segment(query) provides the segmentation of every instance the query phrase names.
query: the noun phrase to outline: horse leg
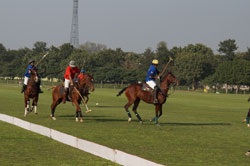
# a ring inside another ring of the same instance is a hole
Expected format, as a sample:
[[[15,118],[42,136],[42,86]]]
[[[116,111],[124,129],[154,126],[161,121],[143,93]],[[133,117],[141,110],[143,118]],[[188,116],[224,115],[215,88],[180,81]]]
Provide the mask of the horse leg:
[[[156,125],[159,125],[158,118],[159,120],[159,114],[158,113],[160,109],[160,105],[156,105],[155,108],[155,121]]]
[[[77,100],[74,100],[74,104],[76,105],[76,122],[78,122],[79,120],[78,118],[80,117],[80,123],[81,122],[83,122],[83,119],[81,109],[79,104]]]
[[[87,105],[87,103],[89,99],[88,95],[85,97],[87,98],[85,102]]]
[[[28,97],[25,97],[25,110],[24,117],[26,117],[28,115],[29,111],[29,106],[30,102],[29,104],[30,101]]]
[[[136,111],[138,106],[140,102],[140,100],[141,99],[137,98],[134,103],[133,110],[133,111],[141,124],[143,123],[143,122],[140,116],[137,112],[138,111]]]
[[[32,100],[32,106],[31,104],[30,112],[32,112],[34,108],[34,100]]]
[[[26,117],[28,113],[27,106],[27,98],[26,97],[24,98],[25,108],[24,117]]]
[[[156,124],[159,125],[158,120],[159,118],[162,114],[162,105],[155,105],[155,117],[151,119],[153,120],[150,121],[155,121]],[[158,115],[158,113],[160,110],[160,115]]]
[[[27,102],[27,111],[30,112],[30,99],[28,99]]]
[[[34,108],[35,112],[34,110],[35,115],[38,115],[37,110],[37,108],[38,96],[33,99],[32,108]]]
[[[35,110],[35,114],[37,114],[37,98],[36,97],[32,99],[32,105],[30,111],[31,112],[32,112],[34,108]]]
[[[159,119],[162,115],[162,105],[159,105],[159,112],[160,110],[159,115]]]
[[[79,121],[78,117],[79,119],[79,114],[77,110],[76,111],[76,116],[75,114],[76,120],[77,123]]]
[[[130,113],[128,108],[132,105],[132,102],[129,101],[124,107],[126,112],[127,112],[128,116],[128,122],[131,122],[131,117],[132,119],[131,113]]]
[[[55,110],[58,104],[60,104],[61,101],[59,100],[55,101],[57,100],[53,100],[53,103],[51,105],[51,115],[50,115],[54,121],[55,119],[56,121],[56,117],[54,116]]]

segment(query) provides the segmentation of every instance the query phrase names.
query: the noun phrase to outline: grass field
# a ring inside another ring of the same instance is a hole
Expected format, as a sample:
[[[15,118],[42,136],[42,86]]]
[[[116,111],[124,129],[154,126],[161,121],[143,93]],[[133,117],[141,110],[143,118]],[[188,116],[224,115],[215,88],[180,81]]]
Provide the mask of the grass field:
[[[118,165],[111,162],[100,158],[90,154],[76,149],[58,142],[20,128],[0,121],[1,130],[0,135],[0,156],[1,166],[9,166],[13,165],[15,166],[19,165],[22,166],[26,165],[43,166],[65,166],[82,165],[86,166],[101,165]]]
[[[127,123],[127,116],[123,107],[126,102],[126,96],[116,97],[117,89],[96,89],[90,96],[89,106],[93,111],[85,115],[83,124],[74,122],[75,108],[70,103],[58,105],[55,115],[58,119],[54,121],[49,118],[50,113],[51,95],[51,91],[47,91],[40,95],[38,110],[39,115],[35,116],[32,112],[27,118],[23,118],[24,110],[23,95],[20,94],[20,87],[0,84],[0,103],[1,107],[0,112],[6,114],[10,115],[35,123],[45,126],[88,140],[113,148],[121,150],[162,164],[173,165],[211,166],[212,165],[249,165],[250,161],[250,157],[247,157],[243,154],[250,149],[250,143],[249,139],[250,131],[241,121],[245,116],[250,105],[247,101],[249,95],[233,95],[187,92],[176,91],[175,93],[171,94],[163,108],[163,115],[159,120],[162,126],[157,126],[148,120],[154,116],[154,106],[141,102],[139,106],[138,111],[144,121],[144,125],[140,125],[132,112],[133,122]],[[8,150],[11,152],[6,151],[5,157],[12,156],[11,149]],[[22,143],[17,139],[15,143],[18,148],[19,144],[23,149]],[[8,137],[8,135],[2,134],[0,139]],[[33,136],[26,139],[36,140]],[[0,123],[1,128],[6,126]],[[63,148],[69,148],[65,144]],[[87,155],[83,151],[82,156]],[[46,138],[41,136],[41,140]],[[79,152],[73,152],[77,155]],[[96,161],[101,162],[99,158]],[[105,166],[106,160],[103,160]],[[99,103],[98,107],[95,103]],[[53,152],[49,155],[53,156]],[[15,137],[18,137],[18,132]],[[81,108],[85,111],[84,107]],[[14,153],[18,154],[18,151]]]

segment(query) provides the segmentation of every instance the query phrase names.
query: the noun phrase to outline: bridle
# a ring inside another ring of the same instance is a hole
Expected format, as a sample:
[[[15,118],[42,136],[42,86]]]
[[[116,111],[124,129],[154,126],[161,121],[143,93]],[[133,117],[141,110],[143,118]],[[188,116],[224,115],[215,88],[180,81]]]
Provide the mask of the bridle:
[[[85,86],[84,83],[82,86],[81,84],[81,80],[79,80],[78,83],[78,87],[80,91],[86,91],[91,90],[91,88],[85,81]],[[93,78],[88,75],[87,75],[86,79],[92,79],[89,81],[93,81]]]

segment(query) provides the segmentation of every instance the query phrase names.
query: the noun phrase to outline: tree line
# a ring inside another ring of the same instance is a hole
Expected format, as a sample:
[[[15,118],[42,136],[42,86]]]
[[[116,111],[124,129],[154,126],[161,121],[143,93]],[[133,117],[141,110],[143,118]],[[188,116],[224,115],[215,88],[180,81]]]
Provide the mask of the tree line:
[[[238,48],[235,39],[229,39],[220,42],[218,45],[218,52],[216,55],[212,49],[203,44],[189,44],[183,47],[173,47],[169,49],[166,42],[162,41],[158,43],[155,52],[150,48],[145,49],[144,53],[124,52],[121,48],[113,49],[108,48],[104,45],[87,42],[77,49],[68,43],[66,43],[58,47],[52,46],[48,48],[47,43],[40,41],[34,43],[33,48],[21,48],[17,50],[6,49],[4,45],[0,43],[0,77],[8,77],[12,79],[16,77],[23,77],[28,65],[28,61],[32,59],[38,62],[47,51],[49,54],[38,66],[40,76],[52,80],[55,78],[62,81],[65,70],[70,60],[75,60],[79,68],[84,68],[87,73],[94,74],[95,81],[101,82],[123,83],[144,82],[148,68],[153,59],[158,59],[160,63],[158,67],[160,71],[168,62],[170,56],[174,59],[167,70],[175,74],[180,81],[181,85],[190,86],[193,90],[202,85],[208,85],[218,87],[224,84],[240,86],[241,85],[250,85],[250,48],[245,52],[236,52]]]

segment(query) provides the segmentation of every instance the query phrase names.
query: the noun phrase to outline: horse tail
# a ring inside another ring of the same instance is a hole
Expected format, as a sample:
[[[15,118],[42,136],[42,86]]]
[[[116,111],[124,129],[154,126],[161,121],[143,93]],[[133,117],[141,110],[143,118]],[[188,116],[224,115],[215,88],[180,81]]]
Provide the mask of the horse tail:
[[[119,96],[128,88],[126,87],[122,89],[116,96]]]
[[[53,86],[47,89],[48,90],[53,89],[57,86]]]

